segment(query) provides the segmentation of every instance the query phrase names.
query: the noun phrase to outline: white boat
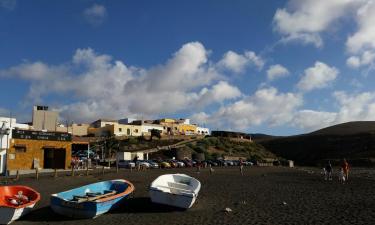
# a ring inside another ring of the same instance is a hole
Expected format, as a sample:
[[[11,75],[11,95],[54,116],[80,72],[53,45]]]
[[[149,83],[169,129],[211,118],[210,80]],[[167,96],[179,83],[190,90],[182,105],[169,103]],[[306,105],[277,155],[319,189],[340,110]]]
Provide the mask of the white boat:
[[[196,179],[187,175],[183,174],[166,174],[160,176],[152,182],[150,188],[149,192],[152,202],[162,204],[173,206],[186,209],[190,208],[195,202],[201,187],[201,183]]]
[[[40,199],[40,194],[31,188],[26,186],[0,186],[0,224],[9,224],[30,212],[31,210]]]

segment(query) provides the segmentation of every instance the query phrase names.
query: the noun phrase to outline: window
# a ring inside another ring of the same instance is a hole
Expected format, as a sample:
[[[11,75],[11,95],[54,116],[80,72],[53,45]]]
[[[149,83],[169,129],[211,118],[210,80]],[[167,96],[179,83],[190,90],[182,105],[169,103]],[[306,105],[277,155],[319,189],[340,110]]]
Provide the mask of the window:
[[[15,152],[18,153],[25,153],[26,151],[26,146],[15,146]]]
[[[138,133],[138,129],[135,129],[135,133]]]
[[[127,135],[130,135],[130,129],[127,129]]]
[[[175,130],[177,130],[177,127],[175,127]]]
[[[119,132],[122,132],[122,128],[119,128]]]

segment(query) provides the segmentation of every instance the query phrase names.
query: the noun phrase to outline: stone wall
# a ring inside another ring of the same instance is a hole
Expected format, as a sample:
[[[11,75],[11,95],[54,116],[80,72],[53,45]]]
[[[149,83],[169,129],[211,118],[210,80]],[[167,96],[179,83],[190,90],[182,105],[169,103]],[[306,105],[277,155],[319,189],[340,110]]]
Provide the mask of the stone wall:
[[[25,170],[34,169],[36,165],[33,163],[37,162],[39,168],[44,168],[44,154],[45,148],[54,149],[54,151],[65,151],[65,169],[70,168],[71,160],[71,146],[72,142],[64,141],[54,141],[38,140],[16,139],[12,139],[11,141],[7,159],[7,170]],[[26,151],[20,151],[24,147]]]

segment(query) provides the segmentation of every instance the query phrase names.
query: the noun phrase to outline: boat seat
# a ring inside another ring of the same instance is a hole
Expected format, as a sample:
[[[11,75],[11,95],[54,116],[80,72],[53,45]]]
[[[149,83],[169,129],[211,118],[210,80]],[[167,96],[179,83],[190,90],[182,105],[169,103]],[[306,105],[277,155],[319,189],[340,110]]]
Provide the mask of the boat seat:
[[[83,197],[89,196],[87,197],[93,197],[98,196],[103,194],[100,192],[86,192],[86,196]]]
[[[183,183],[173,182],[168,182],[168,186],[174,188],[176,188],[190,191],[191,189],[192,188],[188,185]]]

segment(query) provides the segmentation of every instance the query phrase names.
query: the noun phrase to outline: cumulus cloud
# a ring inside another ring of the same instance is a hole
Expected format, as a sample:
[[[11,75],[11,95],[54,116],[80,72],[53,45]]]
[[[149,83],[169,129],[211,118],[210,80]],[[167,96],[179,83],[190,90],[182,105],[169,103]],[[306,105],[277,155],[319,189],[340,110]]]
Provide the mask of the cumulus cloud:
[[[195,120],[201,123],[207,123],[214,127],[225,129],[232,128],[236,130],[244,130],[255,125],[266,124],[273,126],[284,124],[292,120],[295,110],[304,103],[301,95],[290,93],[280,93],[275,87],[270,87],[268,88],[263,88],[256,91],[253,95],[245,96],[239,100],[227,105],[223,106],[216,112],[210,115],[204,112],[197,113],[192,116]]]
[[[351,53],[357,53],[364,49],[371,48],[375,48],[375,32],[373,28],[373,24],[375,23],[375,1],[366,1],[366,4],[359,8],[357,12],[356,18],[359,29],[352,35],[348,39],[346,44],[348,49]]]
[[[244,72],[245,68],[250,65],[252,65],[259,69],[259,70],[263,68],[264,64],[264,60],[259,56],[257,56],[255,52],[249,51],[245,51],[244,54],[239,54],[233,51],[228,51],[228,52],[224,54],[223,58],[219,61],[217,66],[220,68],[230,70],[236,73],[240,73]]]
[[[310,91],[316,89],[320,89],[326,87],[335,80],[338,74],[339,74],[339,70],[334,67],[329,66],[324,63],[317,61],[313,67],[307,68],[304,72],[304,74],[299,82],[298,82],[297,86],[300,90],[305,91]]]
[[[352,56],[348,58],[346,62],[347,66],[351,67],[352,68],[357,68],[373,64],[375,57],[375,52],[373,51],[364,51],[361,56]]]
[[[336,103],[338,108],[336,112],[319,111],[311,110],[302,110],[298,111],[295,115],[292,123],[297,126],[307,131],[311,131],[319,129],[325,127],[341,123],[352,121],[368,121],[375,120],[375,92],[366,92],[354,94],[350,94],[341,91],[333,92],[333,97]]]
[[[91,7],[87,8],[83,11],[83,15],[86,21],[90,24],[94,26],[101,25],[105,20],[107,16],[107,12],[106,8],[102,5],[97,4],[93,4]]]
[[[333,112],[318,111],[310,110],[299,110],[295,115],[293,119],[293,125],[303,129],[307,131],[312,131],[325,127],[332,125],[336,119],[337,113]]]
[[[285,8],[278,8],[273,18],[274,24],[274,28],[283,36],[282,41],[286,42],[293,41],[298,41],[306,44],[310,43],[315,45],[317,47],[321,47],[323,44],[320,33],[327,30],[337,21],[341,18],[351,14],[349,13],[363,1],[361,0],[332,0],[328,1],[324,0],[307,0],[303,1],[295,0],[290,0]]]
[[[227,81],[221,80],[222,75],[217,72],[215,67],[208,60],[208,51],[200,42],[191,42],[182,46],[166,63],[150,68],[139,68],[127,65],[119,60],[113,60],[111,56],[103,54],[99,54],[92,49],[77,49],[70,62],[59,65],[49,65],[42,62],[34,62],[24,63],[0,71],[0,76],[16,78],[27,80],[30,84],[28,99],[31,105],[37,101],[43,102],[44,97],[51,94],[65,96],[69,96],[70,103],[58,107],[62,114],[76,121],[85,121],[105,117],[119,118],[131,115],[137,116],[155,116],[203,108],[209,105],[222,103],[227,100],[231,100],[242,96],[241,91]]]
[[[267,71],[267,76],[268,80],[273,80],[284,77],[289,75],[290,73],[287,68],[279,64],[275,64],[277,65],[271,65]]]

